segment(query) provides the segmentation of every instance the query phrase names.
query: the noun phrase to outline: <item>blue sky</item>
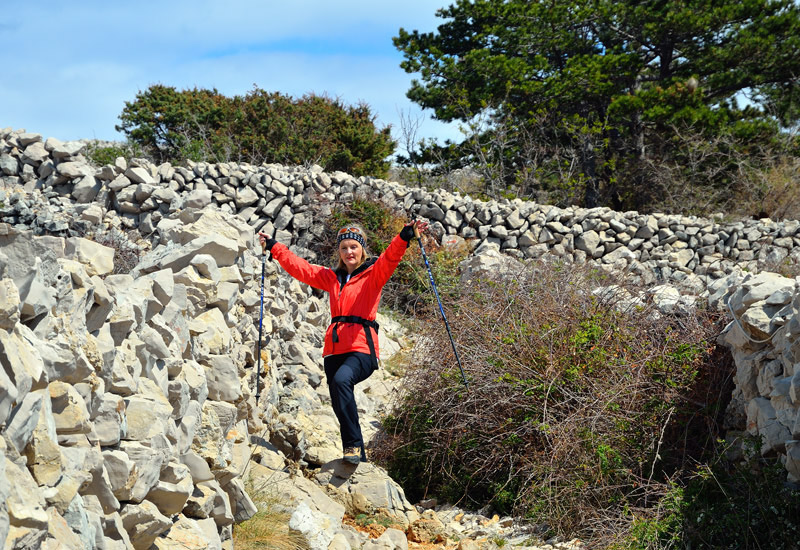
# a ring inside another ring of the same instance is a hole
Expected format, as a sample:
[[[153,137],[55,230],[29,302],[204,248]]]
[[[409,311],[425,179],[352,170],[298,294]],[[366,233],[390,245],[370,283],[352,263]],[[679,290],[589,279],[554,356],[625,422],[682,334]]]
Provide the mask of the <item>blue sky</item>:
[[[335,1],[301,0],[277,2],[265,0],[192,1],[172,0],[127,2],[84,0],[69,2],[45,0],[26,2],[7,0],[0,15],[0,127],[20,128],[65,140],[82,138],[123,139],[114,129],[126,101],[133,101],[137,92],[157,83],[179,88],[215,88],[227,96],[244,94],[254,86],[299,97],[306,93],[326,93],[351,105],[364,100],[377,116],[380,127],[390,123],[398,138],[401,112],[421,122],[419,137],[459,138],[458,129],[434,121],[404,96],[413,77],[398,67],[403,58],[391,41],[401,27],[408,30],[433,31],[442,20],[434,15],[436,10],[452,3],[438,0]]]

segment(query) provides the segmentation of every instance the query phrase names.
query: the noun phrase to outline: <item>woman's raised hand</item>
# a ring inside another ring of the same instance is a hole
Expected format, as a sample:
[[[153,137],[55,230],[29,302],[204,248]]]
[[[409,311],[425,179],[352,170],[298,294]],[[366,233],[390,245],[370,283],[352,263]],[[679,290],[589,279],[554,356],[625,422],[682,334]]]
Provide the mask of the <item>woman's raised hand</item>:
[[[258,235],[261,246],[263,251],[271,250],[272,246],[278,242],[275,239],[266,234],[262,232],[259,232]]]
[[[400,233],[400,237],[407,242],[409,242],[415,237],[419,237],[420,234],[426,230],[428,226],[428,222],[421,220],[417,220],[410,222],[405,225],[403,229]]]

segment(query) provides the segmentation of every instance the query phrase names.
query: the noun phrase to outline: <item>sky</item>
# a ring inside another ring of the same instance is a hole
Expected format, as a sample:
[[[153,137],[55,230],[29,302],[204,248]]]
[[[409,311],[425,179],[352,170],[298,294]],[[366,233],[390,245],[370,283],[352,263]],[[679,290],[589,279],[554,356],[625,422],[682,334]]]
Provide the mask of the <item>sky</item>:
[[[164,0],[158,1],[76,0],[72,2],[41,0],[29,2],[4,0],[0,20],[0,128],[23,129],[64,141],[85,138],[122,141],[125,137],[114,129],[125,103],[155,83],[182,89],[215,88],[226,96],[244,95],[254,87],[298,97],[308,93],[325,94],[352,105],[364,100],[370,106],[380,128],[390,124],[396,140],[400,135],[401,115],[419,123],[418,137],[459,139],[458,127],[441,123],[404,97],[414,76],[401,69],[402,54],[392,43],[400,28],[430,32],[444,21],[434,13],[453,2],[434,0],[299,0],[278,2],[271,0]]]

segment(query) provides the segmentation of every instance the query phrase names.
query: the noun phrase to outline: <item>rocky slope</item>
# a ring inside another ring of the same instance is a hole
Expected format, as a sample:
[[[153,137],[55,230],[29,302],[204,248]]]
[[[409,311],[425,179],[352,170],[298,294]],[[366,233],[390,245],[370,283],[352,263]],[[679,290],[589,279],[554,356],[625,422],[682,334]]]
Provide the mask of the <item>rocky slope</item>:
[[[261,264],[254,242],[254,230],[265,229],[313,260],[308,246],[324,229],[314,221],[334,204],[366,191],[409,213],[430,218],[443,243],[470,238],[476,253],[461,266],[463,278],[520,267],[516,260],[546,255],[574,262],[593,261],[609,269],[624,269],[646,281],[667,283],[631,300],[657,300],[665,312],[693,305],[694,298],[680,295],[674,284],[708,298],[714,306],[729,308],[735,319],[722,336],[737,361],[737,386],[730,424],[765,438],[765,452],[780,454],[792,479],[800,479],[799,417],[800,357],[797,281],[769,273],[752,274],[766,263],[777,264],[800,257],[800,223],[767,221],[727,224],[697,218],[550,207],[517,201],[482,202],[451,194],[406,188],[396,183],[302,168],[224,164],[153,165],[141,160],[95,168],[82,156],[83,145],[7,129],[0,131],[0,436],[0,538],[7,548],[231,548],[233,523],[249,518],[256,509],[245,487],[275,492],[313,548],[407,547],[408,540],[459,537],[466,548],[472,540],[510,539],[523,546],[532,544],[532,536],[509,519],[493,520],[447,508],[427,511],[410,503],[386,474],[369,463],[351,469],[340,463],[339,435],[321,372],[321,337],[329,321],[326,301],[285,275],[272,261],[265,264],[263,361],[259,404],[255,402],[258,326],[260,316]],[[369,439],[398,380],[382,368],[356,390]],[[382,508],[409,532],[406,537],[389,529],[379,544],[341,523],[344,515],[373,512]],[[407,343],[388,319],[381,319],[383,359]],[[296,475],[296,467],[306,468],[309,477]]]

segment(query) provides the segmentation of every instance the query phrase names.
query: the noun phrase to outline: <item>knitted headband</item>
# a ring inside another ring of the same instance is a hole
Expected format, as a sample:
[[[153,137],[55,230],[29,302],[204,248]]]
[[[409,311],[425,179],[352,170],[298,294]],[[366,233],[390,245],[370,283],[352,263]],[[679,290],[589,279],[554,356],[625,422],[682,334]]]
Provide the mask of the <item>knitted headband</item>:
[[[339,231],[337,238],[337,246],[343,240],[348,239],[352,239],[357,241],[364,249],[366,245],[365,240],[360,229],[355,227],[346,227]]]

